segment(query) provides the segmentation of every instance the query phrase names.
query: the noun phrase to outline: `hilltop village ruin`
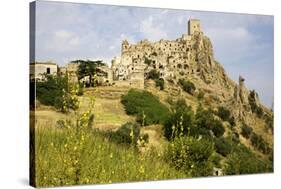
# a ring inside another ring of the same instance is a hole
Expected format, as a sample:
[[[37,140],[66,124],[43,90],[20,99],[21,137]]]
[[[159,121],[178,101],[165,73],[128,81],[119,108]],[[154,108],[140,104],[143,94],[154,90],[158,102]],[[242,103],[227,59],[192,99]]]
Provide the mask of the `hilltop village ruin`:
[[[175,40],[166,40],[162,39],[156,42],[151,42],[145,39],[135,44],[131,44],[126,40],[122,41],[121,52],[121,57],[114,57],[111,63],[111,67],[105,66],[101,68],[106,74],[100,78],[100,82],[104,84],[127,85],[138,88],[144,88],[144,81],[147,77],[148,73],[153,69],[160,71],[160,77],[165,80],[176,80],[184,75],[189,75],[200,76],[201,72],[200,67],[198,64],[203,59],[207,59],[210,66],[213,64],[213,54],[212,46],[209,39],[203,35],[200,24],[200,20],[192,19],[188,21],[187,33],[184,34],[179,38]],[[65,66],[59,68],[60,72],[65,73],[67,71],[73,75],[77,70],[79,64],[70,63]],[[44,63],[38,63],[38,68],[40,64],[40,69],[37,69],[36,78],[40,78],[39,74],[43,72],[42,65],[44,68]],[[47,71],[52,63],[48,62],[45,65],[47,73],[51,73]],[[204,52],[198,52],[204,48]],[[71,79],[74,81],[78,79]]]

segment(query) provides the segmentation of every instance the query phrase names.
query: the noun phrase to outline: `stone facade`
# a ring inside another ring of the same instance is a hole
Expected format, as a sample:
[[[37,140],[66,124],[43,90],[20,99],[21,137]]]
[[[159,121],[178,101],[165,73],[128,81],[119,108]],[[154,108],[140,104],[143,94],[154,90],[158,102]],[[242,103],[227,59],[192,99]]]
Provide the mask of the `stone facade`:
[[[138,80],[142,83],[152,69],[156,69],[160,74],[160,78],[167,80],[174,80],[175,82],[179,79],[190,75],[203,78],[207,81],[208,77],[203,73],[207,70],[202,69],[202,64],[206,64],[208,67],[213,65],[213,50],[212,45],[208,37],[204,36],[200,26],[200,20],[194,19],[188,20],[188,31],[179,38],[175,40],[166,40],[162,39],[156,42],[151,42],[145,39],[135,44],[131,44],[126,40],[122,41],[121,53],[121,57],[115,57],[112,61],[113,80]]]
[[[57,64],[50,62],[35,62],[30,64],[30,78],[31,80],[36,79],[34,80],[40,81],[44,80],[44,74],[53,74],[51,75],[57,74],[58,70],[58,68]]]

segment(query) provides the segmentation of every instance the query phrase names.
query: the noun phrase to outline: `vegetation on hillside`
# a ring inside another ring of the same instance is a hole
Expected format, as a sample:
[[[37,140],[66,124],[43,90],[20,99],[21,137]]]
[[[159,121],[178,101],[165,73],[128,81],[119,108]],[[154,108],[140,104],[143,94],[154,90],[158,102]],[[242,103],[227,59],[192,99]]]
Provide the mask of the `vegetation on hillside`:
[[[159,101],[159,99],[151,93],[146,91],[141,91],[133,89],[131,89],[127,94],[122,96],[121,101],[125,108],[127,114],[131,115],[135,115],[137,116],[137,120],[138,122],[144,124],[142,125],[147,125],[163,123],[165,122],[165,118],[167,118],[169,114],[169,109]]]
[[[160,90],[164,90],[164,81],[161,77],[160,79],[160,72],[155,69],[152,69],[148,74],[148,79],[151,79],[155,81],[155,86],[160,88]]]
[[[94,75],[101,71],[98,71],[97,68],[98,66],[102,66],[106,65],[100,60],[93,61],[89,60],[75,60],[71,62],[74,63],[79,63],[78,69],[77,71],[77,75],[79,80],[87,76],[89,77],[89,83],[86,83],[86,86],[89,87],[94,87],[92,86],[96,85],[97,80],[96,79],[94,83]]]
[[[76,110],[78,107],[76,106],[77,98],[72,96],[71,97],[71,93],[75,93],[75,95],[77,95],[82,92],[78,92],[81,90],[79,85],[74,85],[72,86],[68,84],[68,80],[67,75],[65,76],[47,75],[46,73],[45,77],[45,80],[40,82],[40,81],[36,82],[36,99],[41,103],[45,105],[53,106],[59,110],[63,112],[67,112],[72,109],[72,110]]]
[[[185,79],[180,79],[179,82],[179,84],[184,91],[192,95],[193,95],[196,89],[196,88],[193,82],[190,81]]]
[[[148,91],[131,89],[121,97],[121,102],[124,106],[126,113],[136,117],[136,122],[124,122],[119,128],[112,130],[103,130],[93,129],[95,125],[95,116],[92,111],[94,107],[95,99],[91,97],[87,110],[79,111],[78,90],[80,86],[69,86],[66,77],[58,76],[47,76],[45,81],[37,85],[38,100],[44,104],[54,106],[63,111],[71,113],[71,119],[60,120],[52,127],[38,127],[35,131],[35,150],[35,165],[36,173],[35,182],[37,187],[46,187],[68,185],[138,181],[145,180],[171,179],[204,176],[213,176],[215,168],[220,168],[225,175],[273,172],[273,151],[263,137],[255,133],[251,127],[245,124],[241,125],[241,135],[245,137],[254,148],[270,158],[265,159],[240,142],[239,135],[233,128],[227,128],[227,122],[234,126],[235,122],[229,110],[221,106],[216,110],[199,105],[195,111],[183,98],[175,101],[171,98],[167,100],[170,104],[169,108],[160,102],[159,98]],[[152,125],[160,123],[163,127],[164,142],[161,149],[148,147],[149,135],[141,132],[142,126]],[[180,85],[187,93],[194,94],[195,88],[194,84],[186,80],[181,80]],[[153,71],[149,77],[153,79],[159,78],[159,73]],[[198,95],[198,99],[204,99],[204,95]],[[273,118],[267,117],[269,123]],[[95,83],[95,77],[92,82]]]

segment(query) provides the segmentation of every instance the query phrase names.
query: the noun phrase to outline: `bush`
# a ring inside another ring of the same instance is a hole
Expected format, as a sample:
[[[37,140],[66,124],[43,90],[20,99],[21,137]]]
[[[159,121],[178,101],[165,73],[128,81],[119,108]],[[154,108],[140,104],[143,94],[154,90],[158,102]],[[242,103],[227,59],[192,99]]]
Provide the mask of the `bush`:
[[[229,120],[228,120],[232,128],[236,125],[235,120],[235,119],[232,115]]]
[[[213,168],[212,159],[212,155],[214,151],[213,143],[211,141],[204,138],[199,139],[191,137],[177,137],[171,142],[165,152],[165,156],[167,161],[173,166],[177,169],[182,170],[186,173],[190,175],[195,177],[202,176],[207,176],[212,175]]]
[[[200,105],[199,108],[197,110],[195,118],[195,125],[191,130],[192,135],[195,136],[202,135],[211,137],[210,132],[211,129],[212,131],[216,137],[219,137],[223,135],[225,131],[225,130],[221,122],[220,121],[215,119],[213,113],[214,112],[210,109],[204,110]]]
[[[267,114],[265,114],[264,118],[265,116],[265,121],[268,127],[272,132],[273,130],[274,123],[273,120],[273,116],[271,116]]]
[[[233,152],[227,156],[225,163],[224,171],[226,175],[231,175],[250,174],[259,173],[272,172],[272,168],[273,168],[272,162],[268,161],[267,162],[258,158],[258,157],[245,146],[241,144],[235,146]]]
[[[184,99],[179,99],[172,108],[174,110],[173,111],[169,116],[165,123],[163,128],[164,130],[164,136],[168,139],[170,140],[174,138],[175,137],[182,135],[187,135],[188,133],[189,128],[193,125],[194,115],[193,111],[192,111],[191,107],[187,106]]]
[[[212,162],[216,168],[221,168],[221,162],[222,158],[221,157],[218,153],[215,153],[213,154],[211,160],[212,158]]]
[[[133,89],[131,89],[127,94],[122,96],[121,101],[125,108],[126,113],[130,115],[136,115],[137,117],[137,121],[144,125],[157,124],[162,124],[166,121],[165,120],[169,115],[169,109],[159,101],[159,99],[151,93],[146,91],[141,91]]]
[[[42,104],[47,105],[53,106],[59,109],[60,108],[63,106],[63,97],[64,93],[63,90],[66,91],[68,90],[67,78],[65,77],[50,75],[45,75],[45,81],[39,82],[36,83],[36,96],[37,98]]]
[[[160,74],[156,69],[152,69],[148,74],[148,79],[154,79],[152,80],[159,79],[160,78]]]
[[[258,150],[265,154],[268,154],[271,150],[268,144],[261,136],[256,134],[256,133],[253,132],[250,139],[253,146]]]
[[[164,80],[162,79],[155,79],[155,83],[156,87],[160,87],[160,90],[164,90]]]
[[[183,90],[188,93],[192,95],[194,94],[194,92],[196,89],[195,84],[190,81],[184,79],[180,79],[179,82],[180,85]]]
[[[225,138],[221,137],[220,138],[216,138],[215,141],[215,146],[216,152],[217,152],[222,155],[226,157],[227,155],[231,153],[232,149],[232,142],[229,138]]]
[[[230,119],[230,111],[224,107],[222,106],[221,105],[218,109],[217,115],[223,120],[225,121],[229,121]]]
[[[144,62],[144,63],[148,65],[149,67],[151,65],[152,61],[152,60],[147,58],[146,56]]]
[[[135,123],[129,122],[123,125],[116,131],[115,132],[111,131],[105,133],[105,137],[106,135],[110,141],[121,144],[132,144],[136,145],[138,140],[140,136],[140,125]]]
[[[214,134],[216,137],[220,137],[224,134],[225,130],[222,123],[218,120],[213,120],[212,126],[212,130]]]
[[[77,95],[79,93],[78,88],[80,87],[76,86],[69,86],[68,83],[68,78],[65,76],[45,75],[45,80],[40,82],[36,82],[36,97],[42,104],[46,105],[53,106],[57,109],[63,112],[66,112],[71,109],[75,110],[78,108],[77,103],[78,99],[73,97],[73,95]]]
[[[197,127],[204,128],[208,129],[208,130],[212,129],[213,122],[214,118],[213,113],[211,109],[206,109],[208,110],[201,108],[203,107],[199,106],[196,112],[196,117],[195,115],[196,120],[196,123]]]
[[[248,139],[251,135],[253,130],[253,129],[244,123],[243,124],[241,128],[241,132],[242,136]]]

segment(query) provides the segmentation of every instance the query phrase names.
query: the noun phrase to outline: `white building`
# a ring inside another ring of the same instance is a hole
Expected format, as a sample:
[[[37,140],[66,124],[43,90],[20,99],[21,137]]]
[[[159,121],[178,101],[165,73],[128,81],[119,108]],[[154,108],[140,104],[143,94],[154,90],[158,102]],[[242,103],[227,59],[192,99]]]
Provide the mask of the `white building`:
[[[44,77],[43,79],[44,74],[57,74],[58,68],[57,64],[50,62],[35,62],[30,64],[30,79],[34,79],[38,81],[38,80],[40,81],[44,79]]]

